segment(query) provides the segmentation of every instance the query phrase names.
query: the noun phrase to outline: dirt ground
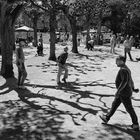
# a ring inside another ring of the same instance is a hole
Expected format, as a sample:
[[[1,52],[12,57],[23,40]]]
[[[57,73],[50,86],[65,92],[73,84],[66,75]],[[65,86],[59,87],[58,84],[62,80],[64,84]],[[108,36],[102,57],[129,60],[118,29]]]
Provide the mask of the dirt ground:
[[[68,85],[63,85],[63,89],[56,89],[56,83],[57,67],[56,62],[50,61],[48,60],[49,52],[49,45],[44,43],[44,56],[35,56],[36,52],[36,48],[30,47],[24,49],[26,59],[26,63],[25,63],[28,74],[28,76],[25,82],[26,90],[16,89],[17,77],[17,68],[15,64],[15,55],[13,60],[15,77],[9,79],[5,79],[0,75],[0,139],[3,140],[140,140],[140,132],[127,131],[126,126],[131,124],[131,119],[122,104],[106,126],[103,124],[98,115],[106,113],[110,109],[116,90],[114,80],[115,82],[116,75],[119,69],[115,63],[115,59],[119,54],[123,54],[123,46],[116,48],[116,54],[109,54],[110,46],[95,46],[94,51],[87,51],[83,45],[79,46],[79,54],[75,54],[71,53],[71,45],[68,43],[69,53],[68,63],[69,65],[69,70]],[[130,69],[131,69],[134,82],[136,88],[140,88],[140,62],[131,62],[128,57],[127,64]],[[135,110],[139,118],[140,114],[140,93],[134,93],[132,99]],[[132,55],[134,59],[140,56],[140,50],[133,48],[132,51]],[[64,46],[57,44],[56,49],[56,56],[63,50]],[[1,64],[1,55],[0,57],[0,66]]]

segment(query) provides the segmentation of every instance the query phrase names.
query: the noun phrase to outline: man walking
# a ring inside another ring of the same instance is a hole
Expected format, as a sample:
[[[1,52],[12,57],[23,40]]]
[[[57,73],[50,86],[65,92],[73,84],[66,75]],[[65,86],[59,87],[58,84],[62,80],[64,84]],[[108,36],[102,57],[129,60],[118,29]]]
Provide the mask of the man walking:
[[[110,111],[105,115],[100,116],[104,123],[107,123],[113,115],[121,103],[123,103],[123,104],[126,109],[126,110],[129,114],[132,120],[132,129],[136,131],[139,131],[139,127],[138,120],[137,116],[133,107],[132,104],[131,98],[133,90],[135,92],[139,92],[139,89],[135,89],[134,86],[134,84],[131,76],[131,72],[129,68],[125,65],[126,59],[124,56],[119,56],[116,60],[116,65],[121,68],[120,69],[117,75],[115,83],[116,83],[117,93],[116,91],[114,102],[113,100],[112,106]]]
[[[132,39],[131,41],[132,37],[131,36],[130,41],[128,36],[127,35],[126,39],[123,44],[124,46],[124,54],[126,59],[127,57],[127,53],[128,53],[130,60],[133,61],[133,59],[131,55],[131,50],[132,46],[131,42],[132,44]]]
[[[64,52],[59,55],[58,60],[58,68],[57,81],[57,85],[60,85],[61,84],[60,79],[62,72],[63,70],[65,72],[64,75],[63,79],[61,80],[64,81],[65,84],[66,82],[67,77],[68,79],[68,69],[66,63],[66,61],[68,57],[68,49],[66,46],[64,49]]]
[[[24,42],[22,41],[19,42],[19,47],[16,48],[16,64],[18,68],[18,88],[25,89],[25,87],[23,85],[25,80],[27,76],[27,74],[24,63],[25,59],[23,51]]]

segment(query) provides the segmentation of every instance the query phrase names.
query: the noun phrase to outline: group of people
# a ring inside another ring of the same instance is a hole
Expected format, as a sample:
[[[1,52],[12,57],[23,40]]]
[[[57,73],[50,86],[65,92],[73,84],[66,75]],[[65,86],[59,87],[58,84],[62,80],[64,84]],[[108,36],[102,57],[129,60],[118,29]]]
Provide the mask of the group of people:
[[[138,118],[132,105],[131,96],[132,96],[132,92],[139,92],[139,89],[137,89],[134,87],[134,83],[131,76],[131,72],[130,70],[125,63],[126,61],[126,56],[118,56],[116,59],[116,65],[121,68],[120,69],[118,72],[115,82],[116,84],[117,91],[115,95],[115,98],[112,104],[112,106],[109,112],[105,115],[101,115],[100,118],[104,121],[102,122],[107,123],[111,118],[121,103],[123,103],[123,104],[130,116],[132,120],[132,124],[131,126],[133,131],[139,131],[139,127]],[[19,46],[16,50],[16,62],[18,69],[18,88],[25,89],[25,88],[23,85],[25,80],[27,76],[27,74],[24,63],[25,60],[23,50],[22,48],[23,46],[22,42],[19,42]],[[58,86],[61,85],[61,78],[60,80],[63,71],[64,71],[64,75],[62,79],[63,83],[67,83],[68,74],[68,70],[67,66],[66,61],[68,57],[68,47],[65,47],[63,52],[59,55],[57,61],[58,67],[57,80],[57,84]],[[123,42],[126,44],[127,44],[128,38],[125,38],[127,39]]]
[[[27,74],[24,62],[25,62],[25,58],[24,56],[23,49],[24,45],[25,45],[23,41],[22,41],[17,44],[16,53],[16,64],[18,68],[18,88],[23,89],[25,89],[24,82],[27,76]],[[68,79],[68,69],[66,63],[66,62],[68,55],[68,47],[65,47],[64,50],[64,52],[63,52],[59,55],[57,61],[58,67],[57,82],[58,87],[61,83],[60,77],[61,77],[63,71],[65,71],[64,76],[62,80],[65,84],[66,82],[67,77]]]
[[[132,55],[131,54],[131,50],[134,45],[134,37],[132,36],[129,37],[129,35],[127,35],[124,40],[123,42],[124,50],[124,55],[126,59],[127,57],[127,53],[131,61],[133,61]],[[110,53],[116,54],[115,53],[115,48],[117,45],[119,49],[120,46],[121,38],[119,34],[116,38],[116,36],[117,35],[113,34],[110,40],[110,48],[111,46]]]

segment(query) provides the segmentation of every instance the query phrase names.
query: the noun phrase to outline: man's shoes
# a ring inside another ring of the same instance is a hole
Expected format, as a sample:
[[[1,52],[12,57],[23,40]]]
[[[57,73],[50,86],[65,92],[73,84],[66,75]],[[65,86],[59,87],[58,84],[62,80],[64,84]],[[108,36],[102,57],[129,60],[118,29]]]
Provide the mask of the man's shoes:
[[[62,81],[66,84],[67,83],[65,78],[63,78]]]
[[[132,124],[131,126],[132,130],[137,131],[139,131],[139,125],[137,124]]]
[[[102,119],[103,123],[107,123],[109,121],[106,116],[107,115],[104,115],[100,116],[102,115],[98,116]]]

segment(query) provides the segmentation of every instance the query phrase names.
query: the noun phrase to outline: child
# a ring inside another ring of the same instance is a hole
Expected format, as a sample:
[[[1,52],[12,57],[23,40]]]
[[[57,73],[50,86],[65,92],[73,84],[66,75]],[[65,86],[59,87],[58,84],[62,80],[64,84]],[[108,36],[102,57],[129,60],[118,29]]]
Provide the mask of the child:
[[[111,110],[106,115],[100,116],[104,123],[107,123],[113,115],[121,103],[123,103],[124,107],[125,107],[127,112],[129,113],[132,120],[132,129],[136,131],[139,131],[139,127],[138,120],[137,116],[132,105],[131,97],[132,95],[132,91],[137,92],[140,90],[134,88],[134,84],[131,76],[131,72],[129,68],[125,65],[126,59],[124,56],[119,56],[116,60],[116,65],[121,68],[120,69],[117,75],[115,83],[116,83],[117,92],[116,93],[115,98],[112,104]]]
[[[18,68],[18,88],[25,89],[25,87],[23,85],[25,80],[27,76],[27,74],[24,63],[25,59],[23,49],[22,47],[24,46],[24,42],[22,41],[19,42],[19,47],[17,47],[16,52],[16,64]]]
[[[58,58],[58,69],[57,80],[57,84],[60,85],[61,84],[60,79],[62,72],[63,71],[65,71],[64,76],[62,80],[62,82],[63,80],[65,84],[66,82],[67,77],[68,79],[68,69],[66,63],[66,62],[68,55],[68,49],[66,46],[64,49],[64,52],[60,54],[60,56]]]

